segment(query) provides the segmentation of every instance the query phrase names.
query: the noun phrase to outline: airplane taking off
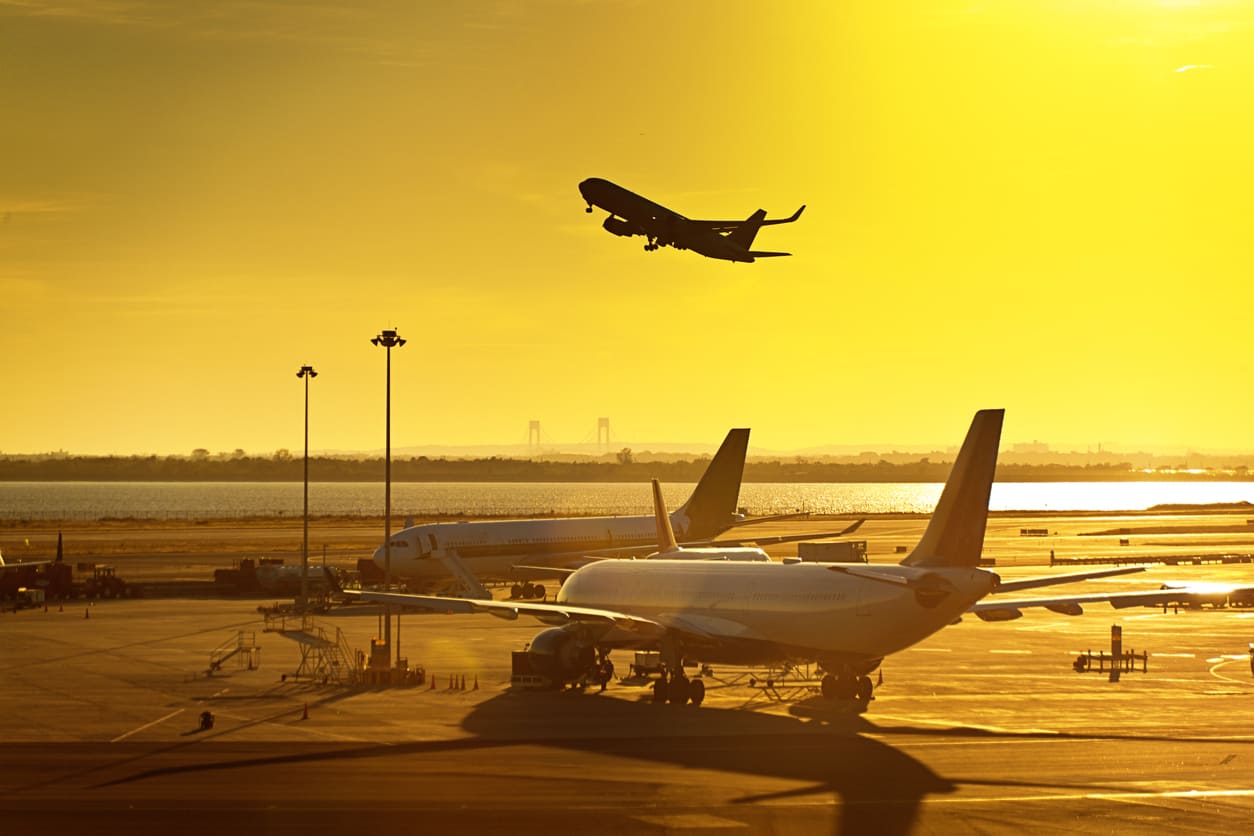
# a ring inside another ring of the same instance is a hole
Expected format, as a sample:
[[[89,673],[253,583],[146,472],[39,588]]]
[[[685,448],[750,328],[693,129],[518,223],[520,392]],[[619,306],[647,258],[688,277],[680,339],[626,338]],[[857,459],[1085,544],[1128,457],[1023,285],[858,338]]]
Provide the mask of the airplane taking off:
[[[610,212],[602,226],[611,234],[628,237],[640,234],[646,237],[645,251],[651,251],[668,245],[680,250],[691,250],[707,257],[735,262],[753,263],[756,258],[788,256],[792,253],[750,250],[760,227],[796,222],[804,209],[804,205],[788,218],[765,220],[766,210],[759,209],[744,220],[692,220],[602,178],[589,178],[579,184],[580,193],[588,204],[586,211],[590,214],[595,206]]]
[[[1004,409],[977,412],[921,541],[900,565],[700,560],[604,560],[579,568],[565,581],[554,604],[444,598],[381,592],[349,592],[350,597],[433,611],[490,614],[510,620],[527,614],[550,626],[531,641],[528,652],[533,669],[558,684],[590,681],[605,655],[615,648],[653,648],[659,651],[665,676],[655,684],[654,700],[700,704],[705,694],[702,679],[687,679],[684,666],[709,663],[758,665],[817,662],[824,672],[822,695],[865,706],[872,696],[871,674],[888,654],[907,649],[973,610],[1002,583],[995,573],[979,568]],[[1128,572],[1119,568],[1005,583],[1006,592]],[[1003,611],[1039,606],[1074,614],[1080,609],[1063,597],[999,602]],[[1109,600],[1109,596],[1084,595],[1075,600]],[[668,518],[660,508],[656,519],[660,530]],[[665,531],[658,531],[658,541],[667,543]]]

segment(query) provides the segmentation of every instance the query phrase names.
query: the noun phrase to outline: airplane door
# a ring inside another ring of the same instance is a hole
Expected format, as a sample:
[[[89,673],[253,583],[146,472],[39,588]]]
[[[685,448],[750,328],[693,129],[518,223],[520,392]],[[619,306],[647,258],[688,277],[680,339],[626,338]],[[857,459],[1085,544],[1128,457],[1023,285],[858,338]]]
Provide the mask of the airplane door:
[[[858,579],[856,591],[856,614],[859,616],[870,616],[872,612],[873,600],[872,601],[875,589],[875,583],[864,579]]]

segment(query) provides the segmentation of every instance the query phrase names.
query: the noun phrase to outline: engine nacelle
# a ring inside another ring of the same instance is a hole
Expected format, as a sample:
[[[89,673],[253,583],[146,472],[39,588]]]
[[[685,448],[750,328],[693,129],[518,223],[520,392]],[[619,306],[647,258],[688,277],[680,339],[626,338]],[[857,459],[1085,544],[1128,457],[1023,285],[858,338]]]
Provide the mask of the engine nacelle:
[[[629,221],[610,216],[606,218],[603,224],[603,228],[607,231],[618,236],[629,236],[636,234],[636,230]]]
[[[596,664],[596,652],[594,647],[574,631],[566,628],[552,628],[539,633],[532,641],[528,651],[533,671],[563,683],[576,680],[591,670]]]

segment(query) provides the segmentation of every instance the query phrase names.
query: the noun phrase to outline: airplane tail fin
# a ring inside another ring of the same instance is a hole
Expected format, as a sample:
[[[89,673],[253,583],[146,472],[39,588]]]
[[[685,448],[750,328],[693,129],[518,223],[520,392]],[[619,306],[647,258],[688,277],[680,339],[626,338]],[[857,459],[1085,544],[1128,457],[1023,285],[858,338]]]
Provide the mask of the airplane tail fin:
[[[902,561],[903,565],[930,567],[978,567],[982,551],[991,486],[993,481],[1004,414],[1004,409],[977,411],[923,537],[909,556]]]
[[[759,209],[741,224],[727,234],[728,239],[747,250],[751,247],[757,233],[763,224],[766,214],[765,209]]]
[[[672,525],[663,500],[658,480],[653,478],[652,484],[654,512],[657,530],[658,548],[658,553],[668,553],[678,551],[679,548],[674,535]]]
[[[688,519],[682,533],[686,540],[707,539],[729,528],[734,522],[750,430],[746,428],[731,429],[687,502],[674,513],[676,517],[682,516]]]

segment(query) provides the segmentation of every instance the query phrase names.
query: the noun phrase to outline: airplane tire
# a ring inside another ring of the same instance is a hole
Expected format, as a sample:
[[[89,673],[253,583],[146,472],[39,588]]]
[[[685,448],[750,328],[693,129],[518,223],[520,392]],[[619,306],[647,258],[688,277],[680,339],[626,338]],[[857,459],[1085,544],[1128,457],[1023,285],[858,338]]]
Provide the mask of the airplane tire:
[[[686,703],[690,694],[690,684],[688,680],[681,677],[676,677],[670,683],[668,696],[669,702],[673,705],[682,705]]]
[[[702,704],[705,694],[705,687],[703,681],[699,679],[695,679],[689,683],[688,694],[689,701],[694,707],[698,707]]]
[[[540,584],[535,584],[533,588],[533,595],[535,598],[544,599],[546,596],[546,591],[544,586]]]
[[[872,698],[873,692],[873,685],[869,677],[865,676],[859,676],[857,680],[855,698],[860,702],[864,704],[869,702]]]
[[[652,687],[653,691],[653,703],[666,703],[669,689],[669,683],[663,679],[659,679],[654,682]]]
[[[821,681],[821,692],[823,697],[828,700],[833,700],[837,697],[835,677],[830,674],[826,674]]]
[[[522,586],[516,583],[511,587],[510,594],[510,599],[519,599],[522,595]]]

